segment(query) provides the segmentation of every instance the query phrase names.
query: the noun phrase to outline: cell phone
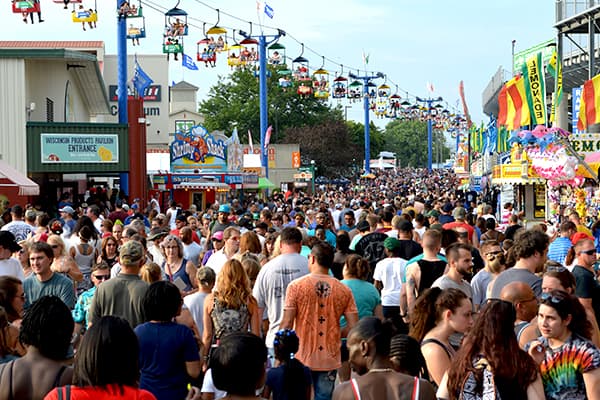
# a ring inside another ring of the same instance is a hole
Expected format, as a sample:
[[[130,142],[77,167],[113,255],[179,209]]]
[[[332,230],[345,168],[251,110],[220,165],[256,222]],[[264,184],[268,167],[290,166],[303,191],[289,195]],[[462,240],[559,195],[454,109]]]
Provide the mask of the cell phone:
[[[177,277],[173,282],[173,283],[180,291],[184,291],[187,286],[187,285],[183,280],[181,277]]]

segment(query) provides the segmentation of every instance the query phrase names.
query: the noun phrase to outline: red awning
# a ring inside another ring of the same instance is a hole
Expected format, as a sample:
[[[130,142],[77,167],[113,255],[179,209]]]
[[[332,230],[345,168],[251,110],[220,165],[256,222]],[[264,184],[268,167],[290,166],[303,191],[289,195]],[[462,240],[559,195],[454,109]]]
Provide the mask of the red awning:
[[[0,183],[0,187],[19,187],[18,195],[22,196],[33,195],[39,195],[39,185],[30,179],[25,175],[14,168],[5,162],[0,160],[0,179],[6,179],[14,183],[10,184],[4,184]]]

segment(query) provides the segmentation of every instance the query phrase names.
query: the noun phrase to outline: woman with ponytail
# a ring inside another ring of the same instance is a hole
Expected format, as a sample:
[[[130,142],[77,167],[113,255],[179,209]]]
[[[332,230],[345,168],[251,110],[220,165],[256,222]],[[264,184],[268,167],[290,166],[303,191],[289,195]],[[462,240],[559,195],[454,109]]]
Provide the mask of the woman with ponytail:
[[[458,333],[465,333],[470,329],[473,323],[471,302],[463,291],[452,288],[443,290],[439,288],[430,288],[423,292],[416,301],[411,320],[409,335],[421,343],[421,349],[433,384],[439,385],[444,374],[448,369],[455,354],[455,350],[451,345],[449,340],[451,335]]]

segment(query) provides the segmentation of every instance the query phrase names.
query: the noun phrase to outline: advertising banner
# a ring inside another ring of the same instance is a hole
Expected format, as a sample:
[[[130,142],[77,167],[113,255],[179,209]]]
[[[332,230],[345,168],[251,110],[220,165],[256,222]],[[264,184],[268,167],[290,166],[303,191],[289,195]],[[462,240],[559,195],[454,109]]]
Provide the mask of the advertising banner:
[[[119,144],[118,135],[114,134],[99,135],[89,134],[57,134],[41,133],[41,163],[119,163]]]
[[[209,134],[205,127],[201,126],[195,126],[186,132],[176,132],[175,137],[170,146],[171,171],[196,170],[227,170],[227,147],[225,144],[226,137],[219,138],[213,135]]]

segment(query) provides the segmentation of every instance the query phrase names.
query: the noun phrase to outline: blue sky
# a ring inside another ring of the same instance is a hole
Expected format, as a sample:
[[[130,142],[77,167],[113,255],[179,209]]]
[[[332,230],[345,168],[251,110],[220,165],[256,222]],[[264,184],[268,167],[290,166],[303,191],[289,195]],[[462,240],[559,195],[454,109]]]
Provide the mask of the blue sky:
[[[500,65],[510,71],[512,40],[516,40],[516,52],[554,37],[554,2],[546,0],[504,0],[495,2],[482,0],[306,0],[299,2],[284,0],[266,0],[275,12],[272,20],[259,13],[263,24],[285,30],[290,35],[279,42],[286,46],[287,55],[293,58],[300,54],[300,41],[318,54],[307,49],[303,55],[311,61],[311,67],[320,67],[322,55],[346,67],[362,68],[362,52],[369,54],[368,71],[381,71],[389,77],[388,84],[397,83],[400,95],[427,96],[426,84],[431,81],[435,89],[434,96],[441,96],[452,106],[457,106],[459,81],[464,80],[467,101],[473,120],[478,122],[484,119],[481,102],[482,92]],[[83,33],[80,24],[70,22],[70,13],[48,0],[41,0],[45,23],[25,26],[19,15],[8,13],[10,5],[6,2],[0,29],[1,40],[105,40],[107,54],[116,54],[116,0],[97,0],[99,16],[98,28]],[[211,86],[217,84],[219,75],[226,76],[229,71],[224,58],[219,59],[217,68],[205,68],[199,64],[199,71],[183,70],[181,64],[171,61],[170,79],[177,82],[183,78],[199,87],[199,102],[205,98]],[[145,6],[148,37],[137,47],[127,46],[130,53],[147,54],[160,53],[164,18],[157,12]],[[259,33],[256,0],[203,0],[203,3],[244,20],[254,22],[254,33]],[[202,26],[198,20],[214,24],[217,18],[216,12],[196,0],[181,0],[179,7],[189,12],[191,24]],[[202,38],[201,30],[191,27],[189,37],[185,39],[186,53],[195,57],[196,49],[195,42]],[[221,14],[220,26],[249,31],[249,24]],[[355,104],[348,111],[348,118],[363,122],[362,106]],[[173,7],[177,1],[152,0],[166,9]],[[341,68],[327,61],[324,67],[331,72]],[[87,0],[86,8],[95,6],[93,1]],[[264,29],[265,34],[273,34],[273,29]]]

